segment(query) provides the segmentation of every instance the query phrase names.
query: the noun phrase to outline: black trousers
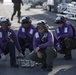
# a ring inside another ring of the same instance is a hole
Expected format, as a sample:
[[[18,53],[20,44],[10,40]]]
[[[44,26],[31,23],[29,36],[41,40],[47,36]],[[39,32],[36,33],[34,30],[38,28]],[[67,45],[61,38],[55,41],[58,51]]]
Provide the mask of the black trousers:
[[[14,42],[8,42],[7,46],[6,47],[4,51],[3,49],[3,52],[5,55],[9,53],[10,57],[10,65],[16,64],[16,60],[15,53],[15,47]]]
[[[25,51],[27,47],[30,51],[31,53],[33,50],[33,44],[34,43],[30,42],[30,45],[26,46],[26,43],[24,39],[18,38],[19,39],[20,47],[21,45],[23,55],[25,55]]]
[[[62,50],[58,51],[59,53],[69,55],[71,54],[71,50],[76,48],[76,40],[71,38],[65,38],[64,40],[60,41],[61,49]]]
[[[46,47],[48,48],[40,49],[41,54],[42,53],[43,54],[41,60],[39,57],[38,59],[37,53],[34,52],[36,51],[33,51],[29,54],[28,59],[38,62],[43,64],[47,64],[47,66],[53,66],[53,59],[56,58],[57,54],[57,52],[51,47]]]
[[[12,18],[16,13],[17,11],[17,17],[20,18],[21,14],[21,3],[15,3],[13,7],[13,11]]]

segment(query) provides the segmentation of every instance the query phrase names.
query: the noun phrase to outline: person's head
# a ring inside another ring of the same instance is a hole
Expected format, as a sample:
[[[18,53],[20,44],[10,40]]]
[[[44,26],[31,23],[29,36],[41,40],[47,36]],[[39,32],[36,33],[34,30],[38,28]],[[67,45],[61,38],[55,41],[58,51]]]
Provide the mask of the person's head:
[[[21,20],[21,24],[25,27],[27,28],[30,27],[31,23],[31,21],[29,17],[27,16],[23,16]]]
[[[47,21],[41,20],[37,22],[37,29],[39,33],[43,33],[48,31],[48,26],[46,22]]]
[[[1,28],[4,28],[2,29],[7,30],[11,25],[11,24],[8,18],[4,17],[2,17],[0,18],[0,22]]]
[[[62,27],[66,22],[65,18],[62,16],[58,16],[55,21],[56,24],[60,27]]]

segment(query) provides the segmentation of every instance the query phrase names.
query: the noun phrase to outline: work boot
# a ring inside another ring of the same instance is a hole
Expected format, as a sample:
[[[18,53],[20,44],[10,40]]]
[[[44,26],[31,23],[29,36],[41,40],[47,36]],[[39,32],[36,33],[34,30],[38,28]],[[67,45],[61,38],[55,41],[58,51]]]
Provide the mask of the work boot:
[[[72,58],[71,54],[69,55],[65,55],[64,58],[66,60],[71,60]]]
[[[46,71],[52,71],[53,66],[47,66]]]
[[[41,67],[41,71],[44,71],[47,67],[47,65],[46,64],[42,64]]]
[[[15,67],[16,68],[20,66],[17,64],[11,64],[11,67]]]

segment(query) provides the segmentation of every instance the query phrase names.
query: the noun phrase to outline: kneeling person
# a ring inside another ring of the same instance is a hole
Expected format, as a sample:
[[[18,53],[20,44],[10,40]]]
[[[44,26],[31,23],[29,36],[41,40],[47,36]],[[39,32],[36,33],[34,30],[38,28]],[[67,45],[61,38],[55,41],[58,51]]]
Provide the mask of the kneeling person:
[[[15,44],[17,48],[19,51],[20,56],[22,53],[21,54],[21,49],[16,35],[14,31],[11,29],[10,28],[11,24],[9,20],[10,19],[5,18],[7,17],[2,17],[0,20],[0,26],[1,24],[0,33],[0,55],[2,60],[5,60],[6,58],[6,56],[5,55],[9,53],[10,55],[10,63],[11,67],[18,67],[17,63],[16,65],[15,52]]]
[[[21,20],[21,22],[22,20],[21,25],[18,31],[18,37],[20,45],[21,46],[23,55],[25,56],[25,51],[27,47],[31,52],[33,49],[33,41],[34,29],[35,29],[34,25],[31,24],[31,21],[29,17],[27,16],[23,16]]]
[[[65,60],[69,60],[73,58],[72,57],[71,53],[72,49],[76,48],[76,42],[75,35],[75,31],[72,25],[68,23],[66,23],[66,21],[64,17],[62,15],[61,17],[57,17],[55,23],[57,24],[56,31],[57,38],[58,40],[57,51],[62,54],[65,54],[64,58]],[[62,46],[61,47],[61,51],[59,47]],[[61,46],[59,46],[59,45],[60,45]],[[59,48],[59,51],[58,49]]]
[[[37,31],[34,36],[33,41],[34,50],[31,54],[30,52],[29,58],[34,61],[42,63],[41,69],[44,70],[44,69],[48,71],[52,71],[53,65],[53,60],[56,56],[57,55],[55,49],[53,47],[54,43],[54,39],[53,34],[50,30],[49,31],[47,25],[43,20],[39,20],[41,21],[38,21],[37,26]]]

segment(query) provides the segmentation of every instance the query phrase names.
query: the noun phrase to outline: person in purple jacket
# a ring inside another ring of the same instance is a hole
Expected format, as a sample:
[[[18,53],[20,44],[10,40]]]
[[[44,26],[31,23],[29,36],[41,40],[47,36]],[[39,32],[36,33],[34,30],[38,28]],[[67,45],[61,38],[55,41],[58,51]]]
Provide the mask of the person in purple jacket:
[[[20,45],[21,46],[23,55],[25,56],[25,51],[27,47],[31,52],[33,49],[33,41],[34,29],[35,29],[34,25],[31,24],[31,21],[29,17],[27,16],[23,16],[21,20],[21,22],[22,20],[21,25],[18,31],[18,37]]]
[[[33,42],[34,51],[31,53],[30,54],[28,58],[31,60],[42,63],[41,70],[43,70],[52,71],[53,65],[53,60],[57,55],[55,50],[53,46],[54,46],[54,38],[53,33],[49,30],[48,29],[46,22],[42,20],[40,20],[39,22],[38,20],[37,27],[37,31],[34,35]]]
[[[10,19],[5,18],[7,17],[2,17],[0,20],[0,27],[1,25],[0,30],[0,53],[1,59],[2,61],[6,60],[6,54],[8,54],[9,52],[10,56],[10,66],[13,67],[18,67],[17,63],[16,65],[15,52],[15,44],[18,50],[20,55],[22,55],[21,50],[21,48],[19,44],[18,39],[15,33],[12,29],[10,29],[11,24],[9,20]]]
[[[58,41],[57,46],[57,51],[60,53],[65,54],[64,58],[65,60],[69,60],[72,59],[71,50],[75,48],[76,48],[76,44],[75,35],[75,31],[72,25],[68,23],[66,23],[66,21],[64,17],[62,15],[61,17],[57,17],[55,21],[55,22],[57,25],[56,29],[56,33]]]

